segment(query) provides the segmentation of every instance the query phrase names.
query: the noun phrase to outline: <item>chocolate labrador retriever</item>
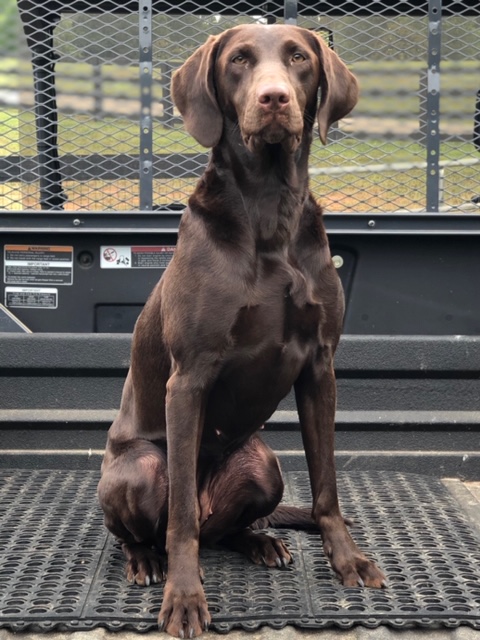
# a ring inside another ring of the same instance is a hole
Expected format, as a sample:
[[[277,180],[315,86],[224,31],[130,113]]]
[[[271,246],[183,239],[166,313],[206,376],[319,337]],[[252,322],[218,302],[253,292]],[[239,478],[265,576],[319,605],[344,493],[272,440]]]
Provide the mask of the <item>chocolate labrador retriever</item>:
[[[307,164],[315,116],[321,141],[325,143],[329,125],[351,112],[357,100],[357,82],[344,64],[313,32],[292,26],[243,25],[209,38],[173,76],[173,96],[187,129],[200,144],[212,148],[210,161],[191,198],[182,218],[175,255],[149,299],[135,327],[130,371],[126,380],[119,414],[111,427],[98,491],[107,527],[122,541],[127,563],[127,578],[143,586],[163,579],[163,554],[168,551],[168,571],[158,626],[178,638],[198,636],[210,622],[199,566],[199,544],[222,544],[272,568],[293,561],[283,542],[255,529],[267,526],[316,527],[320,531],[326,555],[346,586],[382,587],[384,574],[360,552],[348,532],[338,504],[334,460],[334,420],[336,393],[333,359],[341,331],[344,307],[342,288],[331,258],[320,207],[309,192]],[[294,386],[313,497],[313,510],[280,506],[283,484],[277,458],[256,433]]]

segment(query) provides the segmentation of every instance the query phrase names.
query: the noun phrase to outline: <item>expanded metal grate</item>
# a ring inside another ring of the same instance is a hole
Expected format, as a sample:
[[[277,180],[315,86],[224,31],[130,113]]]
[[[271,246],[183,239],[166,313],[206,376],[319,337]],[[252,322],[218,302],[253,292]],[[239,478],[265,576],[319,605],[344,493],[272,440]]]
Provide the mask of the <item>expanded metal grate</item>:
[[[458,209],[476,211],[480,203],[480,5],[469,0],[429,0],[423,4],[410,0],[393,5],[386,0],[312,3],[289,0],[259,4],[251,0],[164,1],[88,0],[0,0],[0,209],[66,208],[72,210],[149,210],[184,204],[205,164],[208,153],[186,134],[171,101],[169,86],[172,71],[210,35],[243,22],[297,22],[300,26],[320,30],[359,78],[363,95],[355,111],[332,131],[326,149],[316,140],[311,157],[312,189],[330,211],[436,211]]]
[[[237,626],[249,631],[266,624],[276,629],[291,624],[301,628],[348,627],[358,624],[373,628],[383,623],[396,628],[467,625],[480,630],[480,539],[439,480],[421,475],[380,472],[339,473],[339,487],[344,513],[356,520],[352,532],[360,547],[378,562],[388,577],[389,589],[381,590],[342,587],[327,563],[318,534],[290,531],[276,532],[286,540],[294,556],[294,565],[281,571],[253,565],[237,553],[202,550],[206,594],[213,620],[212,629],[224,633]],[[146,588],[129,585],[124,578],[124,557],[112,537],[105,532],[95,493],[99,475],[94,471],[1,471],[0,476],[0,627],[14,630],[89,629],[99,626],[142,631],[154,629],[162,598],[161,584]],[[285,501],[309,504],[309,476],[304,472],[286,473]]]

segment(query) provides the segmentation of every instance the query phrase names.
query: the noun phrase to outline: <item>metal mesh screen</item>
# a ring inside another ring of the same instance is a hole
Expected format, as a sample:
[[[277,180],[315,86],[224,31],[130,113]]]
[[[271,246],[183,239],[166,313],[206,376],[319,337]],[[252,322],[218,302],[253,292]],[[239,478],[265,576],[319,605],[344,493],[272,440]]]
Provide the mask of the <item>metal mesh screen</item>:
[[[396,4],[394,10],[387,0],[344,2],[299,3],[294,0],[260,5],[246,0],[172,3],[155,1],[94,0],[0,0],[0,209],[150,210],[184,203],[206,162],[207,152],[186,134],[171,101],[169,90],[171,72],[209,35],[243,22],[297,22],[299,26],[321,30],[359,78],[362,98],[353,113],[330,132],[330,144],[324,149],[316,139],[311,154],[312,189],[329,211],[406,211],[478,210],[480,199],[480,6],[471,0],[430,0],[419,5],[414,0]]]

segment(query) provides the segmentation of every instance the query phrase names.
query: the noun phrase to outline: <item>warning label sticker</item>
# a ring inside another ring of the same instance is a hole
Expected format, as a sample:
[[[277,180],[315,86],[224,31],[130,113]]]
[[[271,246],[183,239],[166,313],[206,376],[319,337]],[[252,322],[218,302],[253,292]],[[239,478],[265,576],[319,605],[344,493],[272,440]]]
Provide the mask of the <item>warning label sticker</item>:
[[[11,308],[51,309],[56,309],[58,306],[58,289],[54,288],[39,288],[17,287],[5,287],[5,306]]]
[[[73,247],[67,246],[9,245],[4,245],[4,284],[19,285],[41,285],[45,284],[58,285],[73,285]]]
[[[101,246],[100,265],[102,269],[127,269],[132,268],[155,269],[165,269],[173,257],[175,246],[116,246]]]

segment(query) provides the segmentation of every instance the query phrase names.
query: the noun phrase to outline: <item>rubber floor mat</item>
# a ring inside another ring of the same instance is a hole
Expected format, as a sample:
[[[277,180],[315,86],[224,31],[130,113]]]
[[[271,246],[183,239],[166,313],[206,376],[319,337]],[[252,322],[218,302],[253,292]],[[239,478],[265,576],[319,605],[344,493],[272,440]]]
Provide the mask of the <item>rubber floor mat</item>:
[[[395,627],[455,627],[463,623],[480,630],[480,539],[440,481],[426,476],[385,472],[339,473],[339,487],[344,514],[355,521],[351,531],[359,546],[383,568],[390,586],[383,590],[343,588],[327,563],[318,534],[290,531],[275,532],[285,539],[293,555],[295,564],[282,570],[257,567],[233,552],[202,550],[201,559],[205,574],[205,589],[213,621],[212,629],[224,633],[235,627],[253,631],[264,624],[278,629],[288,624],[308,629],[332,626],[347,628],[357,624],[373,628],[383,623]],[[17,631],[86,630],[101,626],[113,630],[126,629],[144,631],[155,628],[162,597],[161,584],[146,588],[128,584],[124,576],[122,554],[112,537],[106,533],[96,497],[96,471],[0,471],[0,627]],[[310,504],[309,476],[303,472],[286,473],[285,503]]]

